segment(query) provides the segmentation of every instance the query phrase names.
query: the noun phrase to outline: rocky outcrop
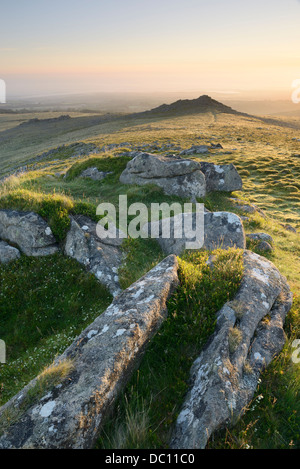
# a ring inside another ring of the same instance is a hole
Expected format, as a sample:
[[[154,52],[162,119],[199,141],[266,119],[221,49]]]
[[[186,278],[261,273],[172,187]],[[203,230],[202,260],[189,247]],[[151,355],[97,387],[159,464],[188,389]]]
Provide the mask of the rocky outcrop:
[[[148,153],[141,153],[128,162],[127,166],[120,177],[120,182],[124,184],[132,184],[143,185],[151,183],[157,185],[163,189],[166,195],[176,195],[180,197],[203,197],[206,192],[206,187],[205,178],[201,170],[200,164],[195,161],[174,156],[170,157],[155,156]]]
[[[118,295],[121,291],[119,283],[118,270],[122,261],[122,254],[120,248],[124,237],[120,238],[120,232],[117,232],[117,238],[99,238],[96,231],[96,223],[87,217],[83,216],[78,216],[71,219],[71,227],[67,235],[64,250],[66,255],[75,259],[86,267],[88,271],[94,274],[101,283],[107,286],[110,291],[114,296]]]
[[[55,239],[49,226],[45,220],[37,214],[33,212],[21,212],[13,210],[0,210],[0,239],[16,244],[23,253],[29,256],[43,256],[52,254],[58,251],[58,247]]]
[[[0,241],[0,263],[6,264],[7,263],[17,259],[21,256],[19,250],[11,246],[5,242],[4,241]]]
[[[212,163],[202,162],[200,163],[194,160],[185,159],[175,155],[165,156],[159,156],[148,153],[137,152],[135,156],[127,165],[120,178],[120,181],[125,184],[136,184],[141,185],[152,183],[157,185],[163,188],[165,193],[169,195],[173,194],[182,197],[200,197],[204,196],[206,192],[220,191],[224,191],[228,192],[242,190],[242,180],[233,164],[216,165]],[[186,155],[191,155],[208,151],[208,147],[204,146],[195,146],[180,153]]]
[[[170,218],[166,218],[156,222],[149,223],[142,227],[142,231],[151,235],[151,233],[157,233],[156,238],[163,251],[167,254],[171,254],[180,255],[186,248],[188,243],[194,242],[198,239],[201,239],[201,233],[198,232],[203,230],[202,222],[196,227],[196,215],[191,213],[187,213],[182,216],[180,215]],[[245,233],[241,219],[235,214],[227,212],[206,212],[204,215],[204,235],[202,248],[209,250],[220,248],[226,249],[232,247],[245,249]],[[179,225],[182,225],[182,237],[176,237],[176,229],[173,228]],[[164,227],[170,226],[170,237],[164,237]],[[192,230],[185,231],[186,226],[191,226]],[[190,235],[191,231],[194,232],[193,236]]]
[[[0,448],[28,448],[71,449],[91,448],[95,442],[104,419],[108,413],[116,397],[124,387],[132,372],[138,365],[148,343],[159,328],[167,315],[166,302],[178,283],[177,270],[177,261],[175,256],[169,256],[115,299],[106,311],[93,322],[55,362],[55,365],[71,359],[74,369],[69,377],[49,391],[36,402],[31,400],[28,408],[23,407],[38,380],[33,381],[0,409],[0,420],[14,414],[15,420],[10,420],[10,425],[0,437]]]
[[[107,175],[112,174],[112,172],[108,172],[100,171],[95,167],[90,167],[83,171],[80,175],[80,177],[84,178],[88,178],[93,180],[96,181],[102,181]]]
[[[235,422],[242,415],[253,396],[261,373],[271,361],[281,350],[285,342],[283,327],[286,315],[292,304],[292,295],[286,280],[272,263],[253,253],[246,251],[244,255],[244,276],[239,290],[234,300],[225,304],[218,314],[216,329],[205,348],[193,365],[191,372],[191,386],[177,421],[171,444],[171,448],[194,449],[201,449],[205,447],[210,436],[215,430]]]
[[[240,191],[243,187],[242,180],[235,167],[233,164],[229,164],[217,165],[212,163],[200,162],[201,170],[205,176],[207,192],[222,191],[230,192],[235,191]]]
[[[97,224],[87,217],[83,216],[77,216],[71,219],[71,227],[66,238],[64,251],[66,255],[75,259],[86,267],[103,284],[107,286],[111,293],[115,296],[121,292],[118,275],[118,270],[122,261],[122,255],[120,247],[125,237],[125,235],[116,229],[116,238],[100,238],[96,230]],[[50,228],[45,220],[33,212],[19,212],[11,210],[0,210],[0,239],[5,240],[17,245],[23,253],[29,256],[43,256],[52,254],[58,251],[58,246]],[[0,262],[7,262],[20,256],[19,250],[9,245],[5,242],[0,242]]]

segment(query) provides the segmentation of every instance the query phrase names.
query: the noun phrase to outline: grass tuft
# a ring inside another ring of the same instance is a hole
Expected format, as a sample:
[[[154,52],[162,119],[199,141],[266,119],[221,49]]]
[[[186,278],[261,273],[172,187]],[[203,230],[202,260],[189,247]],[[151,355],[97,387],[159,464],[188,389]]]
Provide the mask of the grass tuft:
[[[229,352],[232,354],[236,351],[242,340],[242,333],[240,329],[236,327],[232,327],[229,331],[228,341],[229,345]]]
[[[74,369],[73,361],[69,359],[62,360],[57,363],[53,363],[47,367],[38,375],[37,380],[37,384],[42,395],[45,391],[53,388],[59,384],[67,378],[71,373]]]

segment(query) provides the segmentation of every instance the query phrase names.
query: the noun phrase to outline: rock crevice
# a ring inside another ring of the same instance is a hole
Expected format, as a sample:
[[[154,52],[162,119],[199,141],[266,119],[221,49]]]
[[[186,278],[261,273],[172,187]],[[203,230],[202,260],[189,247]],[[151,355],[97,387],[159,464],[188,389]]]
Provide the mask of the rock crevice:
[[[101,283],[107,286],[111,293],[115,296],[121,293],[121,288],[119,283],[118,270],[122,261],[122,254],[120,248],[121,243],[125,239],[120,237],[120,233],[117,229],[117,238],[106,238],[100,239],[97,233],[97,223],[84,216],[71,217],[71,227],[67,235],[64,250],[66,255],[75,259],[87,268],[87,270],[94,274]]]

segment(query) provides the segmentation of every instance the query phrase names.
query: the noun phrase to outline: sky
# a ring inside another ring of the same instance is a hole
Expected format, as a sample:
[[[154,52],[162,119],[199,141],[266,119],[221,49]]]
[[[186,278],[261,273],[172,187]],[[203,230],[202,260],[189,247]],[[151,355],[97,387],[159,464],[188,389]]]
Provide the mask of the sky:
[[[150,92],[216,90],[236,94],[241,90],[265,90],[290,93],[292,82],[300,76],[300,0],[294,0],[129,0],[0,0],[0,79],[5,80],[8,95],[49,95],[57,93],[114,92]]]

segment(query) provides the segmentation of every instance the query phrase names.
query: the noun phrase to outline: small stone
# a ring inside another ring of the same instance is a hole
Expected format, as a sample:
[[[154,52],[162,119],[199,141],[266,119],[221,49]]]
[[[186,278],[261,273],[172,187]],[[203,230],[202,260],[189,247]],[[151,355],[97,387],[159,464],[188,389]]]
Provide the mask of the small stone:
[[[88,168],[81,173],[80,177],[84,178],[88,178],[93,180],[96,181],[101,181],[108,175],[113,173],[111,172],[106,172],[100,171],[95,167],[90,167],[92,168]]]
[[[264,241],[260,241],[258,245],[256,247],[259,251],[266,252],[272,252],[274,250],[273,248],[268,242]]]
[[[7,243],[3,241],[0,241],[0,263],[6,264],[7,263],[17,259],[20,258],[20,254],[19,250],[11,246]]]
[[[288,224],[281,224],[281,225],[284,229],[293,233],[297,233],[297,230],[292,226]]]
[[[191,148],[181,151],[180,155],[186,155],[201,154],[208,153],[209,151],[209,147],[206,145],[193,145]]]
[[[258,241],[265,241],[271,244],[273,244],[274,243],[273,238],[269,235],[265,233],[261,232],[263,233],[251,233],[246,235],[247,238],[251,240]]]

